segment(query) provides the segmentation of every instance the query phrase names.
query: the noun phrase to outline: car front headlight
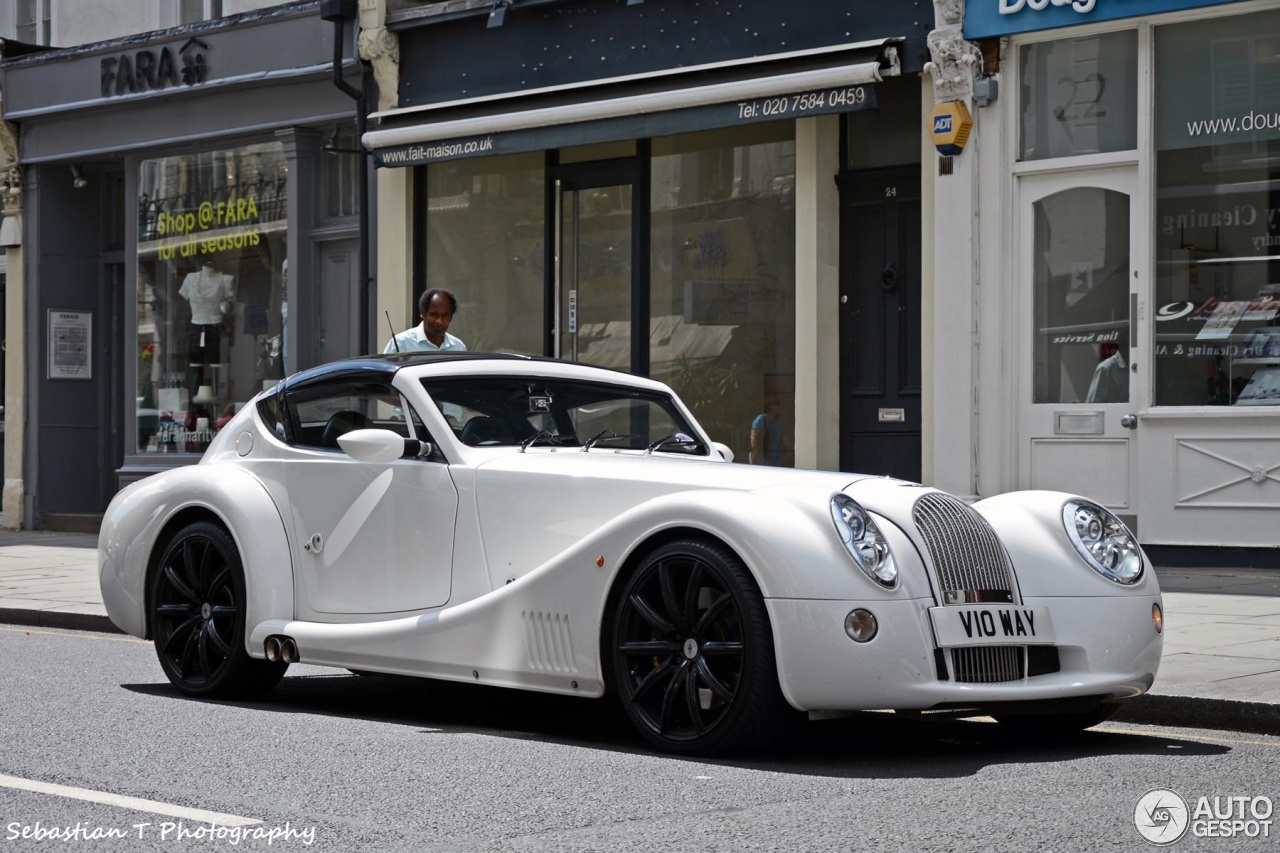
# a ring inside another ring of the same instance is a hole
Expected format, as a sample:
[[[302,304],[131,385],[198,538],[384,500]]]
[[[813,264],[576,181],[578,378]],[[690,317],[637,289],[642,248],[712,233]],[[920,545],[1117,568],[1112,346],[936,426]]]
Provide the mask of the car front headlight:
[[[858,566],[867,576],[882,586],[891,589],[896,586],[898,574],[888,543],[866,511],[853,499],[841,493],[837,493],[831,498],[830,507],[831,515],[840,538]]]
[[[1104,577],[1121,584],[1133,584],[1141,578],[1144,568],[1142,554],[1136,539],[1123,522],[1106,508],[1092,502],[1081,499],[1072,499],[1063,506],[1063,522],[1068,536],[1079,553],[1092,568]]]

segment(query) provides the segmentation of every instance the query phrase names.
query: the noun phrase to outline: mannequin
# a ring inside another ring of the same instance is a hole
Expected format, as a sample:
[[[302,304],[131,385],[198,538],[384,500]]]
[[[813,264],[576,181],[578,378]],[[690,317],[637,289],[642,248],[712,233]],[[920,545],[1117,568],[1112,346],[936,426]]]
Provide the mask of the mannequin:
[[[205,260],[201,268],[186,275],[178,293],[189,301],[192,314],[189,353],[190,363],[195,364],[217,363],[219,358],[218,331],[225,315],[230,313],[232,300],[235,295],[235,281],[233,276],[219,272],[211,259]]]

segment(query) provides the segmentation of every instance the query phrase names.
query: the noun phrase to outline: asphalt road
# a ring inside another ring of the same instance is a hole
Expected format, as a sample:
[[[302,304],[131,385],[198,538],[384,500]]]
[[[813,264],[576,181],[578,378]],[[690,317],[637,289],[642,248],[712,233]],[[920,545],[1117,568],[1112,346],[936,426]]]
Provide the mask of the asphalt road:
[[[1194,806],[1200,796],[1280,799],[1280,738],[1110,723],[1067,746],[1008,745],[991,721],[913,721],[888,714],[865,714],[803,726],[767,754],[731,760],[689,760],[651,753],[605,703],[452,684],[360,676],[312,667],[295,667],[265,703],[205,703],[183,698],[167,685],[149,644],[113,635],[0,626],[0,852],[21,850],[626,851],[1060,850],[1149,849],[1134,826],[1134,807],[1150,789],[1171,788]],[[1273,849],[1277,838],[1197,838],[1188,833],[1174,850]],[[225,826],[241,822],[243,838]]]

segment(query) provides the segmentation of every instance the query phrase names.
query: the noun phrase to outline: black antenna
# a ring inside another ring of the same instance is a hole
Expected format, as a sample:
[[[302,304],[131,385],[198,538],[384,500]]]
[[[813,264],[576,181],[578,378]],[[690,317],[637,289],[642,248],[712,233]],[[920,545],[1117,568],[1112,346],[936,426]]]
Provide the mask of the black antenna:
[[[389,327],[391,331],[392,338],[392,342],[396,352],[399,353],[400,351],[396,337],[396,333],[389,314],[389,310],[385,311],[385,312]]]

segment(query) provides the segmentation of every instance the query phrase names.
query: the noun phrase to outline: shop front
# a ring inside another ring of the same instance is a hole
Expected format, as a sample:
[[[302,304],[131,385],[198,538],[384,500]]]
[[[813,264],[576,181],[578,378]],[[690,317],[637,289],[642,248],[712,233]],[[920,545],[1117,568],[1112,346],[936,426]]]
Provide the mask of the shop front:
[[[196,462],[213,437],[242,405],[290,371],[368,349],[368,332],[357,327],[363,283],[357,280],[359,249],[355,101],[334,85],[334,70],[359,87],[359,69],[352,57],[356,34],[321,18],[320,2],[299,2],[178,29],[16,57],[1,64],[5,119],[17,126],[26,194],[24,221],[27,422],[21,513],[24,527],[89,525],[121,486],[162,469]],[[6,488],[6,522],[12,509]]]
[[[906,167],[902,203],[916,202],[912,224],[919,231],[920,76],[925,31],[910,11],[893,5],[808,3],[779,17],[772,3],[743,3],[727,9],[585,2],[531,4],[532,8],[451,7],[392,2],[386,16],[401,45],[399,104],[374,116],[377,125],[365,138],[381,168],[380,265],[406,274],[384,276],[377,295],[383,340],[418,320],[414,300],[428,286],[454,290],[460,305],[451,330],[471,348],[555,356],[655,377],[674,386],[716,438],[728,444],[742,463],[835,467],[842,463],[842,361],[853,352],[842,349],[842,189],[835,176],[860,168]],[[878,278],[899,237],[874,228],[876,259],[856,272]],[[907,260],[902,291],[919,293],[919,245],[900,238]],[[919,414],[904,462],[919,476]],[[750,452],[754,426],[768,446]],[[912,402],[919,409],[918,360]],[[864,347],[858,357],[879,358],[881,353]],[[918,340],[919,314],[908,315]]]
[[[1068,6],[969,0],[963,29],[970,40],[1003,38],[1003,100],[981,131],[986,149],[980,167],[994,178],[977,191],[980,210],[1002,212],[984,219],[982,278],[1002,283],[981,298],[981,366],[979,418],[987,427],[977,474],[995,491],[1032,487],[1058,488],[1095,495],[1133,522],[1144,545],[1267,548],[1280,546],[1280,529],[1271,521],[1280,505],[1280,324],[1280,110],[1275,81],[1280,79],[1280,12],[1268,3],[1103,0]]]

